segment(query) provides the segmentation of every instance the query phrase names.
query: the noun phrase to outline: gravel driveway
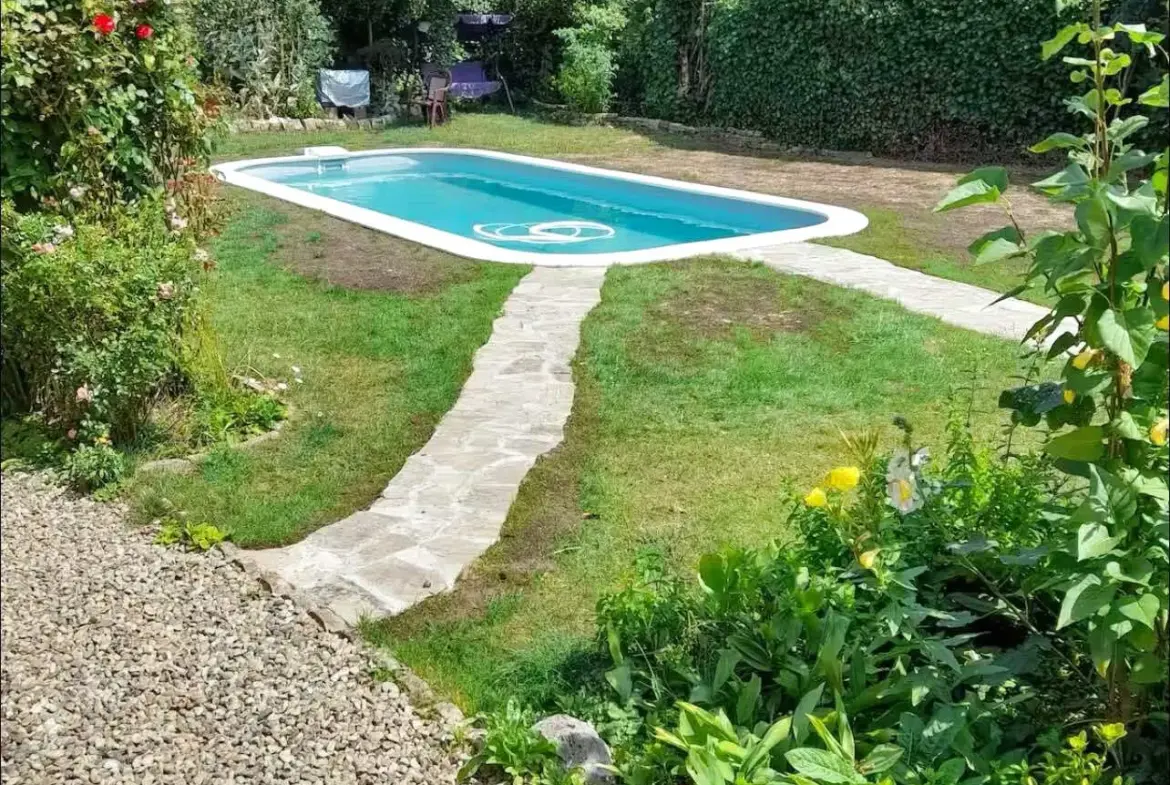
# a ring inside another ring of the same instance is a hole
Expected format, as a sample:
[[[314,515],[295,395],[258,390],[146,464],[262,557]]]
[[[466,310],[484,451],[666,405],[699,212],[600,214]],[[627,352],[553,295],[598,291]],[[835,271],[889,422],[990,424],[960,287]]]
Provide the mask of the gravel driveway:
[[[358,645],[323,632],[288,601],[270,596],[217,552],[199,555],[154,546],[146,532],[129,529],[121,520],[123,509],[72,497],[33,474],[2,478],[2,676],[0,682],[0,769],[4,784],[106,782],[133,783],[452,783],[456,764],[443,750],[444,729],[417,716],[396,686],[371,679],[372,662]]]

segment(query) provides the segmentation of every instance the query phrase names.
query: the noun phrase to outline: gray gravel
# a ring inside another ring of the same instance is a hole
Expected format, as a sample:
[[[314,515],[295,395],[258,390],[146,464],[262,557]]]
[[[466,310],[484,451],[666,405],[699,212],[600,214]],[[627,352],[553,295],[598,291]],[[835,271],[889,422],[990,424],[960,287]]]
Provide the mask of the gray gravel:
[[[450,732],[417,716],[397,686],[372,679],[372,662],[360,646],[325,632],[287,600],[271,597],[218,553],[190,554],[153,545],[149,533],[124,525],[122,508],[73,497],[34,474],[2,478],[2,675],[0,681],[0,770],[5,784],[107,782],[162,783],[451,783],[457,764],[444,749]]]

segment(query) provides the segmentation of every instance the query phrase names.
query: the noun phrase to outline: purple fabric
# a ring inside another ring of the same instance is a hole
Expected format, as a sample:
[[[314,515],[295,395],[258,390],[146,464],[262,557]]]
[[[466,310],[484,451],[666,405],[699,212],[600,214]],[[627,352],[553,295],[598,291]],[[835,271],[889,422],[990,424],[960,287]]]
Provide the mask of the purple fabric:
[[[451,66],[449,70],[451,77],[451,84],[447,93],[455,97],[471,99],[485,96],[493,93],[500,89],[501,82],[487,79],[483,63],[476,61],[465,61]]]

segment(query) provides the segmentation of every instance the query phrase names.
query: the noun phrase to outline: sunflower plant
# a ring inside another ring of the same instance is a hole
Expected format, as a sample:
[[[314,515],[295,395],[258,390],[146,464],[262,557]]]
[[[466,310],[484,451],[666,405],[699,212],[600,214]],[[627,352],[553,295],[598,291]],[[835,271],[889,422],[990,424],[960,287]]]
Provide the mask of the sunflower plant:
[[[1167,671],[1167,584],[1170,492],[1167,486],[1167,398],[1170,218],[1167,214],[1167,176],[1170,148],[1147,153],[1135,144],[1155,113],[1164,113],[1170,104],[1164,36],[1141,25],[1104,24],[1097,0],[1087,21],[1070,24],[1041,46],[1043,59],[1064,55],[1071,81],[1086,91],[1066,100],[1070,113],[1086,126],[1079,133],[1057,132],[1030,148],[1034,153],[1067,150],[1067,166],[1031,186],[1054,202],[1072,206],[1076,227],[1025,235],[1007,199],[1008,175],[1001,167],[984,167],[967,174],[935,208],[938,213],[981,203],[1002,206],[1010,225],[979,238],[969,247],[976,264],[1021,257],[1029,262],[1025,281],[1009,295],[1040,286],[1056,303],[1028,332],[1027,339],[1047,360],[1059,362],[1059,381],[1004,392],[1001,402],[1020,425],[1047,427],[1045,451],[1062,471],[1081,480],[1075,506],[1064,518],[1063,538],[1038,568],[1048,570],[1057,594],[1051,633],[1085,637],[1093,667],[1102,679],[1111,720],[1129,721],[1141,716]],[[1149,59],[1159,79],[1144,89],[1132,89],[1138,59]],[[1074,43],[1084,51],[1068,55]]]

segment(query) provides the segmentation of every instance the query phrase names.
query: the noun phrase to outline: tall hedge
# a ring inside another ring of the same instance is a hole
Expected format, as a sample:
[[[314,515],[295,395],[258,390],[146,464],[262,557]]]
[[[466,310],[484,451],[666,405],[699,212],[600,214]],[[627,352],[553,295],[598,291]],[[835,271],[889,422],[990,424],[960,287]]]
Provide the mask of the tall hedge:
[[[663,118],[755,129],[787,144],[844,149],[937,159],[1013,154],[1057,126],[1064,112],[1060,97],[1070,91],[1061,62],[1040,62],[1037,43],[1051,36],[1061,25],[1054,0],[632,0],[617,87],[624,109]]]

